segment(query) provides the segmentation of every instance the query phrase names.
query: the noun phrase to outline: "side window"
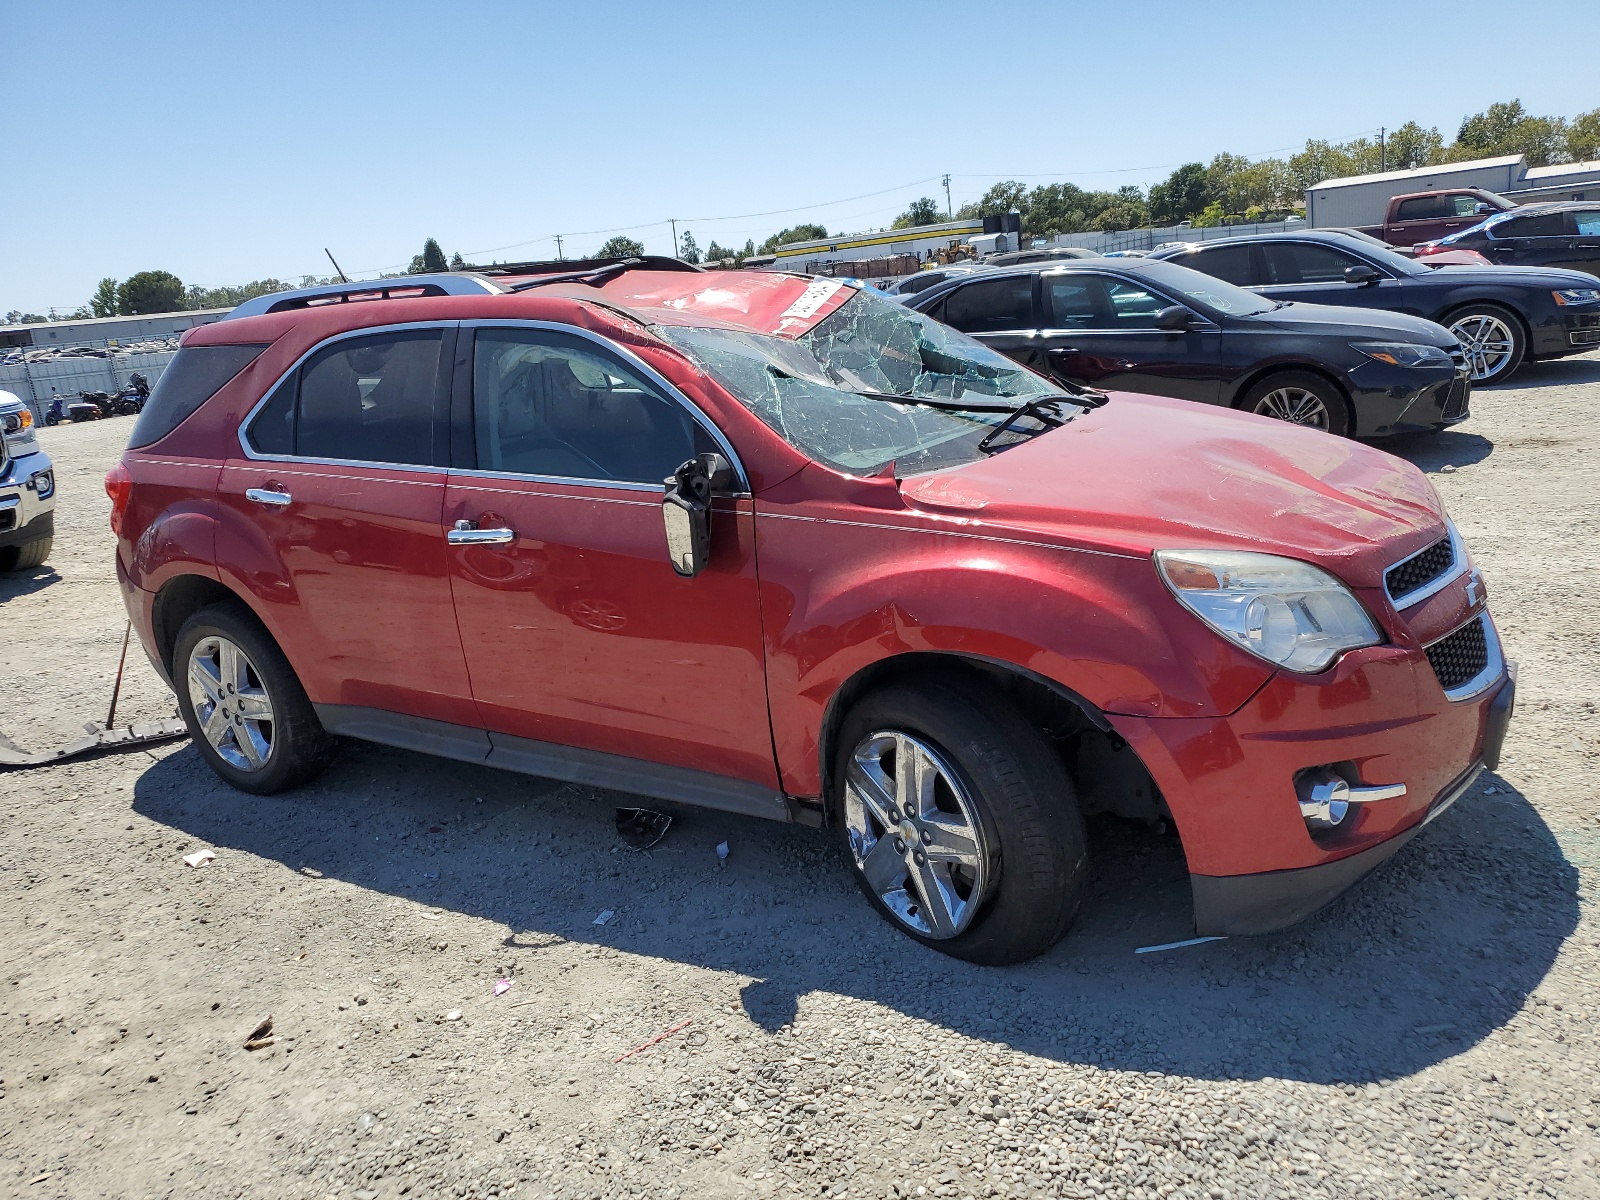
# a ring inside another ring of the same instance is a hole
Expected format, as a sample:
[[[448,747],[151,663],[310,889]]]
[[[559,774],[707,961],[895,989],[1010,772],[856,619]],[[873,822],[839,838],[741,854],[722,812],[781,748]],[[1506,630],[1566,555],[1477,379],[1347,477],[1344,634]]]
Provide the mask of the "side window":
[[[1429,196],[1404,200],[1398,206],[1395,219],[1399,221],[1440,218],[1446,215],[1443,197]],[[1469,206],[1468,213],[1472,212]]]
[[[1343,282],[1343,273],[1346,267],[1359,264],[1356,258],[1332,247],[1309,243],[1270,243],[1263,246],[1267,268],[1267,282],[1274,284],[1305,284]]]
[[[1022,275],[969,284],[954,291],[947,297],[945,321],[956,329],[970,333],[993,332],[1032,328],[1034,324],[1032,312],[1033,275]]]
[[[1570,214],[1575,220],[1575,233],[1582,237],[1600,237],[1600,209],[1594,210],[1581,210],[1575,211]]]
[[[1477,196],[1469,194],[1456,194],[1450,197],[1452,211],[1449,215],[1460,217],[1477,215],[1477,205],[1482,202]]]
[[[1497,239],[1547,237],[1563,236],[1566,232],[1564,214],[1560,212],[1550,212],[1520,217],[1505,221],[1492,228],[1492,236]]]
[[[1252,286],[1254,282],[1251,261],[1251,245],[1241,245],[1212,247],[1184,255],[1172,261],[1242,287]]]
[[[1089,329],[1103,324],[1098,315],[1101,290],[1100,281],[1091,276],[1079,275],[1045,277],[1049,301],[1051,327],[1058,329]]]
[[[312,356],[300,369],[280,384],[249,427],[248,438],[257,453],[409,465],[435,464],[434,437],[440,387],[442,332],[436,329],[344,339]]]
[[[1155,328],[1154,317],[1161,309],[1169,306],[1169,302],[1163,297],[1148,290],[1142,285],[1124,280],[1109,279],[1104,282],[1106,295],[1115,328]]]
[[[586,339],[553,331],[487,328],[476,331],[473,384],[475,437],[478,469],[575,479],[660,484],[684,461],[716,445],[682,405],[669,398],[633,368]]]

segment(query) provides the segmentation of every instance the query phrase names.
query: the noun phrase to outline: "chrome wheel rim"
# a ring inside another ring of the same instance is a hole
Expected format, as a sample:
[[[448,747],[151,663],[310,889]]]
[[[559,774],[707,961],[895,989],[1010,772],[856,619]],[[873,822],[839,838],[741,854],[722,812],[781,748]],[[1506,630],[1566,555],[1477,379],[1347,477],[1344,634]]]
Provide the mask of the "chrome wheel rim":
[[[855,748],[848,765],[844,799],[846,829],[854,863],[873,892],[900,924],[923,937],[940,940],[956,937],[970,925],[992,881],[983,832],[967,790],[940,754],[926,742],[897,731],[874,731]]]
[[[1253,410],[1257,414],[1299,425],[1325,430],[1329,429],[1329,414],[1326,406],[1320,397],[1305,388],[1286,386],[1274,390],[1262,397]]]
[[[1514,347],[1513,332],[1504,320],[1489,314],[1467,314],[1455,321],[1448,330],[1460,340],[1474,382],[1481,382],[1492,378],[1503,371],[1512,358]]]
[[[192,650],[186,671],[190,698],[203,736],[224,762],[241,771],[254,772],[265,768],[273,748],[274,718],[272,703],[255,665],[241,648],[223,636],[213,636],[202,639]]]

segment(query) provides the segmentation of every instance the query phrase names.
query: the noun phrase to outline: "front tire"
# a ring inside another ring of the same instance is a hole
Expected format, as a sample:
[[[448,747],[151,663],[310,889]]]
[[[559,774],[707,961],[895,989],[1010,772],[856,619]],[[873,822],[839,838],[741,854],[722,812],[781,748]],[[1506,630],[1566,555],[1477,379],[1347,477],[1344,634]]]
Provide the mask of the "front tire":
[[[1497,383],[1508,377],[1521,365],[1526,353],[1526,339],[1520,321],[1515,314],[1497,305],[1484,303],[1471,305],[1450,315],[1444,322],[1448,330],[1459,340],[1466,355],[1474,386]]]
[[[8,572],[30,570],[43,565],[53,548],[53,536],[44,536],[17,546],[0,549],[0,572]]]
[[[1237,405],[1246,411],[1340,436],[1348,435],[1350,425],[1347,402],[1337,386],[1324,377],[1305,371],[1285,371],[1271,375],[1254,385]]]
[[[333,742],[323,729],[295,673],[282,652],[253,616],[231,604],[208,606],[189,617],[178,630],[173,657],[173,674],[181,713],[202,756],[224,780],[243,791],[271,795],[319,775],[330,760]]]
[[[897,685],[867,696],[844,720],[834,767],[833,813],[853,876],[874,907],[895,927],[931,948],[985,966],[1019,963],[1045,952],[1065,934],[1081,902],[1087,874],[1086,838],[1074,788],[1054,750],[1012,705],[996,695],[971,696],[942,685]]]

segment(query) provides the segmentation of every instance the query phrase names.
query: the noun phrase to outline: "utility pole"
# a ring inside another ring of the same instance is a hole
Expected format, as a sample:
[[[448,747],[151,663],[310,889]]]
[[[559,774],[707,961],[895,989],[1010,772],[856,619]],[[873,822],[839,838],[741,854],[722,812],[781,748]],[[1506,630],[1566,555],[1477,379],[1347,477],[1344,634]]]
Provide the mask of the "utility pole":
[[[672,229],[673,258],[680,258],[680,248],[676,231],[676,220],[668,218]]]
[[[1386,142],[1386,127],[1380,127],[1380,168],[1383,172],[1387,170]]]
[[[557,244],[557,261],[563,261],[562,240],[563,242],[562,235],[555,235],[555,240]]]
[[[951,202],[950,185],[951,176],[947,173],[943,175],[942,183],[947,194],[947,218],[953,221],[953,207]]]

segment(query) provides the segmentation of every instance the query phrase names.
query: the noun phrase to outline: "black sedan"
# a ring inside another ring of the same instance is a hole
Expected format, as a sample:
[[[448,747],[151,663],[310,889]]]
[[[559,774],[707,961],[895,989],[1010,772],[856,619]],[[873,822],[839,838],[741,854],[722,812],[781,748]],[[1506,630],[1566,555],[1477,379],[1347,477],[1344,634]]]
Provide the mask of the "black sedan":
[[[905,301],[911,307],[975,336],[1020,363],[1062,381],[1230,406],[1344,435],[1369,436],[1441,428],[1467,418],[1470,383],[1456,340],[1438,325],[1411,316],[1270,300],[1175,264],[1147,259],[1098,259],[990,271],[942,282]]]
[[[1478,252],[1495,264],[1535,267],[1565,268],[1600,277],[1600,203],[1565,202],[1524,205],[1494,214],[1480,223],[1415,248],[1419,259],[1442,250],[1469,249]]]
[[[1475,384],[1503,381],[1525,360],[1548,359],[1595,349],[1600,343],[1600,286],[1592,276],[1552,267],[1450,266],[1432,269],[1369,238],[1330,231],[1309,231],[1210,241],[1156,252],[1151,256],[1188,267],[1253,290],[1270,299],[1379,309],[1424,317],[1449,329],[1465,349]]]

